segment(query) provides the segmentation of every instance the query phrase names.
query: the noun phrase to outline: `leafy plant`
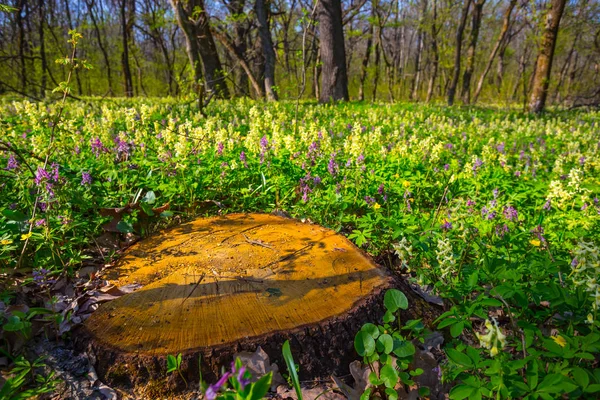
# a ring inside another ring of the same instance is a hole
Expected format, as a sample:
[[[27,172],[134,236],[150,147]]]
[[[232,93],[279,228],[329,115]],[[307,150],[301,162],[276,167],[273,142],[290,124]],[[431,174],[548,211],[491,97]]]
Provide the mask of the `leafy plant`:
[[[182,359],[182,355],[180,352],[177,356],[169,355],[167,357],[167,373],[170,373],[177,372],[181,378],[184,382],[186,387],[188,386],[187,382],[183,375],[181,369]]]
[[[363,357],[363,362],[370,366],[369,382],[371,386],[365,390],[360,399],[368,399],[374,396],[392,399],[398,399],[397,385],[414,386],[415,382],[411,379],[423,373],[423,370],[419,369],[412,371],[408,369],[416,350],[412,340],[422,340],[422,334],[424,327],[420,320],[410,320],[403,326],[400,319],[400,310],[408,309],[408,300],[402,292],[396,289],[388,289],[384,295],[384,304],[386,312],[383,318],[384,325],[377,325],[370,323],[364,324],[359,332],[355,335],[354,344],[356,352]],[[421,395],[427,395],[428,388],[423,387],[418,389]],[[374,363],[378,363],[381,368],[376,368]],[[403,330],[408,332],[403,334]]]

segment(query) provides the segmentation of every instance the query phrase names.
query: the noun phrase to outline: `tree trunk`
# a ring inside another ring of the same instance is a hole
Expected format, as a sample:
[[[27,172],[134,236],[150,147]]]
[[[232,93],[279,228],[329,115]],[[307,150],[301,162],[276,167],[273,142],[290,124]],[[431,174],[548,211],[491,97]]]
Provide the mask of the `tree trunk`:
[[[432,30],[431,49],[433,56],[432,69],[427,92],[426,102],[429,103],[432,99],[434,90],[435,82],[437,77],[439,65],[439,54],[437,42],[437,38],[438,28],[436,27],[437,15],[437,0],[433,0],[433,15],[431,28]]]
[[[367,320],[376,320],[384,314],[383,298],[386,290],[392,287],[402,288],[410,300],[411,309],[401,312],[402,320],[422,318],[429,324],[440,312],[412,293],[407,285],[378,266],[342,235],[321,227],[267,214],[231,214],[224,217],[201,218],[139,242],[126,252],[108,278],[120,287],[136,281],[143,287],[103,304],[86,321],[77,342],[92,354],[96,370],[102,380],[112,386],[147,386],[150,379],[165,379],[167,354],[184,354],[180,373],[197,382],[200,357],[202,375],[212,380],[224,364],[229,366],[235,353],[255,350],[259,345],[278,365],[283,365],[281,346],[287,339],[291,343],[296,361],[301,365],[301,379],[348,374],[348,365],[354,358],[353,337]],[[250,244],[262,240],[267,242],[268,248]]]
[[[529,111],[535,113],[541,113],[544,108],[547,96],[556,41],[558,34],[560,21],[566,4],[566,0],[551,0],[550,7],[546,15],[545,26],[537,60],[537,67],[535,71],[529,105]]]
[[[199,107],[201,107],[202,101],[202,96],[201,81],[203,77],[202,65],[198,43],[196,39],[196,26],[188,17],[182,2],[178,0],[170,0],[175,13],[178,24],[183,32],[185,38],[187,55],[194,75],[194,85],[199,101]]]
[[[472,13],[472,26],[467,54],[467,62],[463,77],[461,95],[463,103],[468,105],[470,102],[470,88],[471,80],[474,70],[477,43],[482,19],[482,10],[486,0],[474,0],[474,7]]]
[[[233,44],[229,42],[225,36],[215,31],[213,35],[223,46],[236,60],[241,66],[244,72],[247,79],[249,79],[256,93],[257,97],[261,98],[265,96],[261,86],[254,76],[251,70],[246,61],[241,54],[238,53]]]
[[[244,10],[245,0],[233,0],[226,4],[233,18],[233,30],[234,34],[232,46],[235,51],[235,58],[241,57],[242,60],[247,64],[247,36],[248,30],[244,23],[242,22]],[[246,68],[242,67],[241,71],[238,69],[235,75],[235,84],[234,91],[236,96],[241,97],[246,97],[250,95],[248,80],[249,76],[247,75]]]
[[[511,0],[504,15],[503,25],[501,29],[500,34],[496,43],[489,56],[488,61],[480,78],[477,85],[476,90],[473,96],[473,102],[476,103],[481,91],[486,77],[490,70],[494,60],[505,38],[507,33],[510,26],[510,18],[513,10],[516,5],[517,0]]]
[[[132,21],[128,18],[128,14],[132,14],[130,8],[134,4],[128,4],[129,0],[121,0],[120,11],[122,34],[122,44],[123,48],[121,58],[124,83],[124,92],[126,97],[133,97],[133,83],[129,59],[129,39],[131,32]]]
[[[359,93],[359,100],[364,102],[364,84],[367,76],[368,70],[368,65],[370,57],[372,45],[373,37],[373,23],[369,23],[369,29],[367,35],[367,40],[365,54],[362,62],[361,71]]]
[[[346,67],[346,61],[345,46],[342,19],[341,0],[320,0],[318,7],[320,38],[320,49],[322,64],[322,77],[320,98],[320,102],[339,101],[346,101],[349,99],[348,90],[348,81]]]
[[[380,40],[378,39],[376,43],[374,53],[375,51],[374,70],[373,86],[372,97],[372,102],[375,102],[377,97],[377,92],[379,80],[380,70],[380,63],[381,49]]]
[[[22,15],[25,4],[25,0],[19,0],[17,4],[18,12],[16,12],[16,21],[18,28],[18,46],[21,74],[20,78],[21,80],[21,90],[25,93],[27,93],[27,68],[25,56],[25,50],[27,45],[25,39],[25,32],[23,20]]]
[[[87,5],[91,21],[94,26],[94,29],[98,43],[98,46],[101,50],[106,68],[108,83],[108,88],[111,95],[114,93],[112,85],[112,75],[109,56],[107,51],[103,43],[102,38],[98,24],[93,9],[94,4],[94,0],[86,0],[86,5]]]
[[[409,101],[418,100],[418,90],[420,85],[422,65],[422,57],[424,45],[424,24],[426,16],[428,4],[428,0],[422,0],[423,5],[421,13],[421,17],[419,23],[417,31],[417,42],[415,58],[415,71],[413,79],[412,84],[411,92],[409,96]]]
[[[456,41],[455,56],[452,80],[448,89],[448,105],[451,106],[453,105],[457,87],[460,76],[461,62],[461,52],[463,35],[471,3],[472,0],[464,0],[464,5],[462,10],[461,19],[458,26],[456,36]]]
[[[269,20],[269,15],[270,13],[268,8],[269,4],[264,0],[256,0],[255,5],[255,11],[257,16],[258,28],[265,60],[265,70],[264,74],[265,90],[267,100],[272,101],[276,101],[278,97],[274,87],[275,87],[275,53],[271,36]]]
[[[74,28],[71,15],[70,6],[70,1],[68,0],[64,0],[65,13],[66,13],[68,25],[70,30],[73,30]],[[83,92],[82,87],[79,68],[75,70],[75,75],[76,81],[78,88],[78,95],[82,95]]]
[[[40,97],[43,98],[45,97],[46,88],[47,84],[47,71],[48,67],[47,63],[45,45],[44,29],[45,13],[44,0],[38,0],[39,26],[38,28],[39,32],[40,47],[41,71],[41,76]]]

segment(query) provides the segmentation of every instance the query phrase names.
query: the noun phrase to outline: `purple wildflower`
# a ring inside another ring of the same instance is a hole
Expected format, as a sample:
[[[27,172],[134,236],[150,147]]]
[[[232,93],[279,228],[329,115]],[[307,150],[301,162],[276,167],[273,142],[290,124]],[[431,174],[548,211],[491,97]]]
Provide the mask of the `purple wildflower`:
[[[82,178],[81,185],[84,186],[89,186],[92,182],[92,178],[90,173],[88,172],[83,172],[82,174]]]
[[[509,232],[509,229],[507,225],[505,224],[501,225],[497,225],[495,229],[496,231],[496,235],[502,238]]]
[[[475,162],[472,168],[474,175],[478,174],[477,173],[477,170],[483,165],[483,161],[481,160],[482,159],[476,158]]]
[[[218,143],[217,152],[219,156],[221,156],[223,152],[224,148],[224,146],[222,142],[220,142]]]
[[[376,201],[373,197],[369,196],[365,196],[364,199],[369,206],[373,205]]]
[[[517,221],[518,219],[518,212],[514,207],[510,206],[504,208],[503,213],[506,219],[510,221]]]
[[[248,166],[245,152],[243,151],[241,151],[239,157],[240,161],[242,162],[246,169]]]
[[[336,153],[332,153],[327,167],[329,173],[333,176],[335,176],[339,170],[339,167],[336,161],[335,160]]]
[[[551,209],[551,199],[547,199],[547,200],[544,205],[543,208],[546,211],[550,211]]]
[[[385,187],[383,183],[378,187],[378,193],[381,195],[383,195],[385,191]]]
[[[494,211],[493,211],[489,213],[487,217],[488,220],[493,220],[496,216],[497,213]]]
[[[582,167],[585,164],[586,158],[587,157],[583,156],[579,158],[579,163]]]
[[[499,144],[496,147],[497,151],[500,153],[504,154],[505,150],[505,143],[503,142]]]
[[[365,158],[363,154],[360,154],[357,159],[357,163],[359,164],[363,162],[364,162]]]
[[[450,167],[449,164],[445,164],[443,168],[444,168],[445,171],[448,171]]]
[[[452,229],[452,227],[453,227],[451,222],[447,220],[445,220],[443,224],[441,226],[442,229],[447,231]]]
[[[39,219],[35,221],[35,226],[38,227],[42,226],[46,224],[46,220],[44,219]]]
[[[574,258],[571,263],[572,268],[573,267],[576,267],[579,263],[577,259],[578,258]]]
[[[106,147],[104,146],[99,137],[98,137],[91,139],[90,143],[92,150],[96,157],[99,157],[100,153],[103,153],[107,151]]]
[[[6,170],[13,170],[18,168],[19,164],[12,153],[11,153],[8,160]]]

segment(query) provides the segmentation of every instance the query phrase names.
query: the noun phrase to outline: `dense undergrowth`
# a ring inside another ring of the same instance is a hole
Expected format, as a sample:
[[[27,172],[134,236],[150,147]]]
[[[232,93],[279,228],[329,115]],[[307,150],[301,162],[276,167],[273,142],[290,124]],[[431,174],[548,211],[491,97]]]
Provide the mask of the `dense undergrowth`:
[[[171,100],[91,100],[67,102],[63,118],[53,127],[59,105],[4,99],[0,104],[1,140],[9,144],[0,155],[0,267],[7,278],[16,269],[40,288],[62,274],[73,275],[104,224],[112,219],[100,214],[100,209],[136,205],[118,224],[119,231],[145,235],[181,217],[240,211],[268,212],[281,210],[342,232],[371,255],[386,255],[399,270],[444,299],[448,309],[431,329],[448,330],[453,340],[445,344],[447,359],[441,371],[445,380],[454,382],[450,398],[594,398],[600,391],[598,312],[600,289],[598,285],[600,232],[600,112],[555,112],[536,117],[517,112],[478,108],[463,109],[420,105],[369,105],[357,103],[324,106],[310,103],[261,103],[245,100],[211,103],[203,116],[190,106]],[[27,320],[25,315],[4,315],[4,332]],[[10,305],[15,289],[5,279],[3,302]],[[42,164],[49,151],[49,162],[45,169]]]

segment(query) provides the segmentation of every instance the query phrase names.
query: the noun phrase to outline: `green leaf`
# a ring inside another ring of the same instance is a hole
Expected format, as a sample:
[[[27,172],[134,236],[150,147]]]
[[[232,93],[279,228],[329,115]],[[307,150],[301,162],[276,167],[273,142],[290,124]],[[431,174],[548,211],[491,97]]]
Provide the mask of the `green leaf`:
[[[171,217],[175,214],[173,212],[169,211],[163,211],[162,213],[161,211],[160,217],[165,218]]]
[[[384,324],[385,323],[390,323],[395,321],[396,319],[395,315],[391,312],[387,310],[383,317]]]
[[[461,335],[463,331],[464,327],[464,322],[462,321],[459,322],[451,326],[450,331],[452,337],[455,338]]]
[[[418,393],[420,397],[429,397],[430,395],[430,391],[429,387],[427,387],[423,386],[425,387],[421,387],[418,389]]]
[[[178,367],[177,364],[177,360],[175,357],[175,356],[169,354],[167,357],[167,373],[171,373],[172,372],[177,371]]]
[[[266,395],[271,385],[272,377],[272,372],[269,373],[260,378],[258,381],[252,384],[252,388],[249,395],[248,400],[259,400],[263,399]],[[298,398],[301,399],[301,397]]]
[[[449,394],[450,399],[455,400],[461,400],[466,398],[470,398],[475,391],[478,391],[478,389],[467,385],[462,384],[456,386],[452,388]]]
[[[369,400],[371,395],[372,390],[371,386],[370,388],[367,388],[360,397],[360,400]]]
[[[117,225],[117,229],[122,233],[130,233],[134,231],[132,224],[129,223],[124,221],[119,221]]]
[[[447,350],[446,348],[446,353],[449,359],[456,364],[467,367],[473,367],[473,363],[471,359],[465,354],[462,353],[457,350],[452,348],[448,348]]]
[[[409,341],[405,341],[395,340],[394,343],[394,348],[393,353],[398,357],[403,358],[408,357],[414,354],[415,354],[416,350],[413,344]]]
[[[398,393],[395,389],[391,388],[387,388],[385,389],[385,393],[386,395],[388,400],[397,400],[398,398]]]
[[[371,323],[366,323],[361,327],[361,331],[362,331],[370,335],[373,339],[377,339],[378,338],[380,333],[378,327],[375,325]]]
[[[380,378],[383,382],[384,385],[388,388],[392,388],[397,385],[398,379],[398,374],[395,368],[392,366],[388,364],[383,366],[380,372]]]
[[[575,367],[572,371],[572,374],[575,381],[582,389],[584,389],[589,385],[590,379],[589,375],[585,369],[579,367]]]
[[[19,211],[15,210],[6,209],[2,211],[2,215],[4,215],[9,221],[23,222],[27,221],[29,218],[23,213]]]
[[[289,340],[286,340],[282,347],[282,351],[283,355],[288,371],[291,380],[295,389],[298,400],[302,400],[302,393],[299,380],[298,375],[293,357],[291,351]]]
[[[384,296],[384,305],[387,310],[393,313],[400,309],[404,309],[404,310],[408,308],[408,301],[405,295],[400,291],[396,289],[389,289]]]
[[[384,334],[380,336],[379,336],[376,343],[377,347],[377,351],[381,353],[390,354],[392,351],[394,346],[394,342],[392,337],[388,334]]]
[[[354,342],[354,346],[357,353],[361,356],[368,356],[372,355],[375,350],[376,345],[374,340],[372,336],[368,333],[361,330],[356,334]]]

